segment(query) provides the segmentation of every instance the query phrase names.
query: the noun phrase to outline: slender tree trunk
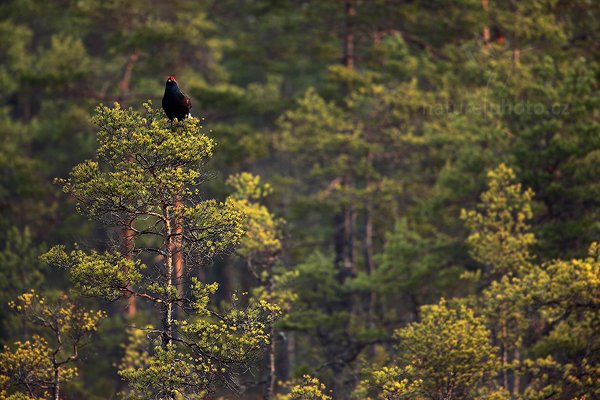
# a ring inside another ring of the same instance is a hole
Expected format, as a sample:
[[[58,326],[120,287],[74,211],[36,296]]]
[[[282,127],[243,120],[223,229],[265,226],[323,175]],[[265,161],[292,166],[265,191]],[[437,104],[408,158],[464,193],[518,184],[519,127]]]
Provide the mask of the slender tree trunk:
[[[354,23],[353,19],[356,13],[353,0],[345,0],[345,24],[344,47],[344,51],[343,64],[349,68],[353,68],[355,63],[354,54]]]
[[[252,287],[255,283],[254,278],[249,274],[237,274],[240,278],[240,285],[243,293],[250,293]],[[247,295],[240,298],[240,305],[247,308],[249,299]],[[228,291],[232,294],[231,286],[229,286]]]
[[[174,222],[174,236],[172,241],[173,251],[173,257],[174,273],[173,280],[176,287],[179,299],[184,297],[184,270],[183,247],[183,225],[181,217],[179,215],[183,206],[181,199],[177,199],[175,207],[175,212],[176,216]]]
[[[520,376],[516,373],[518,372],[513,370],[513,394],[517,396],[520,394]],[[521,358],[521,357],[519,345],[518,343],[514,351],[514,360],[515,362],[519,362]]]
[[[121,253],[123,257],[131,261],[133,257],[134,243],[134,231],[126,226],[121,233]],[[136,313],[136,298],[132,295],[127,295],[127,306],[124,315],[127,318],[133,318]],[[132,220],[128,223],[132,224],[134,222]]]
[[[339,363],[334,363],[331,368],[333,373],[332,392],[333,399],[336,400],[346,399],[345,394],[346,396],[347,387],[344,382],[343,371],[344,373],[344,367]]]
[[[219,288],[223,291],[223,295],[228,301],[238,288],[243,292],[249,293],[252,289],[255,283],[252,281],[252,277],[248,274],[236,267],[235,262],[230,256],[224,259],[221,271],[221,279]],[[243,308],[248,305],[249,296],[245,296],[240,299],[240,304]],[[239,288],[235,286],[239,284]]]
[[[370,276],[375,272],[375,268],[373,256],[373,224],[372,215],[373,211],[372,206],[372,200],[368,197],[365,201],[365,210],[364,233],[365,237],[364,242],[364,251],[365,269]],[[376,294],[374,290],[370,290],[370,294],[368,308],[369,324],[370,328],[374,328],[375,318],[375,310]],[[367,196],[371,196],[368,193]]]
[[[502,349],[502,364],[503,370],[502,374],[503,382],[503,387],[507,390],[509,390],[508,381],[508,374],[507,367],[508,361],[507,336],[507,332],[506,321],[503,319],[501,329],[503,342]]]
[[[489,48],[491,39],[490,30],[490,29],[487,23],[489,23],[488,22],[489,0],[482,0],[482,7],[484,11],[485,17],[486,22],[483,28],[483,33],[482,37],[483,41],[483,46],[484,50],[490,49]]]
[[[345,250],[343,264],[345,271],[343,276],[345,277],[353,275],[355,271],[354,260],[354,238],[355,234],[354,230],[355,214],[355,210],[351,200],[344,210],[344,231],[345,235],[344,240],[344,246]],[[354,4],[354,0],[345,0],[345,23],[344,46],[344,54],[343,63],[348,69],[353,69],[355,64],[354,45],[354,17],[356,12]],[[353,188],[354,183],[352,178],[348,172],[344,180],[344,184],[349,188]]]
[[[139,58],[139,51],[136,49],[132,51],[123,71],[122,79],[118,83],[120,101],[122,101],[126,98],[129,93],[132,74],[133,69],[135,65]]]
[[[119,102],[124,103],[129,93],[133,68],[139,57],[139,52],[136,48],[131,54],[123,70],[123,74],[121,79],[118,83],[119,95]],[[134,240],[134,232],[127,227],[122,230],[121,245],[121,253],[123,257],[129,260],[133,260]],[[127,298],[127,307],[124,313],[125,318],[133,318],[135,315],[137,310],[136,305],[136,300],[135,296],[129,295]],[[133,161],[133,157],[131,155],[128,160]],[[130,220],[130,224],[134,223]]]
[[[355,207],[351,204],[346,207],[344,219],[345,235],[346,233],[345,240],[344,267],[346,272],[345,272],[344,276],[351,276],[355,273],[354,259],[355,261],[354,252],[354,244],[355,234],[354,230],[355,222]]]
[[[276,371],[276,332],[274,324],[271,324],[269,333],[270,339],[270,343],[268,347],[268,365],[267,380],[264,395],[265,400],[273,400],[275,395]],[[268,279],[266,288],[269,299],[272,295],[274,290],[273,269],[274,260],[269,260],[267,268]]]
[[[520,58],[520,50],[519,48],[515,48],[513,51],[513,65],[515,68],[519,66]]]
[[[53,400],[59,400],[60,398],[60,368],[56,365],[54,365],[53,387]]]
[[[343,210],[334,215],[334,254],[335,252],[334,265],[339,271],[343,265],[344,258],[345,234],[345,230],[344,219],[345,211]]]
[[[335,231],[334,238],[335,266],[338,270],[338,278],[343,282],[346,278],[354,273],[354,247],[353,243],[354,237],[354,209],[351,203],[343,206],[341,211],[334,216],[334,223]],[[345,0],[345,31],[343,37],[344,46],[342,64],[350,69],[354,67],[354,31],[353,18],[355,11],[353,0]],[[342,180],[342,186],[347,187],[352,187],[352,183],[348,173]]]
[[[375,266],[373,254],[373,204],[371,190],[371,184],[372,185],[370,172],[367,172],[365,180],[366,196],[364,203],[364,210],[365,214],[364,219],[364,255],[365,269],[368,274],[371,275],[375,272]],[[375,311],[376,293],[372,288],[369,295],[368,306],[368,312],[369,326],[372,330],[375,325]],[[372,166],[373,162],[373,155],[370,151],[367,155],[367,165],[369,169]],[[371,142],[372,139],[370,134],[367,130],[367,141]]]
[[[173,253],[172,234],[171,217],[166,205],[163,205],[163,215],[165,219],[164,245],[165,257],[164,263],[165,283],[165,289],[169,293],[173,286]],[[173,302],[167,297],[164,304],[163,319],[163,347],[166,348],[172,343],[173,331]]]
[[[296,345],[295,332],[289,331],[286,336],[286,373],[284,377],[286,380],[290,378],[295,368],[296,362]]]
[[[264,398],[266,400],[270,400],[274,399],[275,394],[276,372],[276,332],[274,326],[271,326],[269,336],[270,334],[270,343],[267,349],[268,357],[268,368]]]

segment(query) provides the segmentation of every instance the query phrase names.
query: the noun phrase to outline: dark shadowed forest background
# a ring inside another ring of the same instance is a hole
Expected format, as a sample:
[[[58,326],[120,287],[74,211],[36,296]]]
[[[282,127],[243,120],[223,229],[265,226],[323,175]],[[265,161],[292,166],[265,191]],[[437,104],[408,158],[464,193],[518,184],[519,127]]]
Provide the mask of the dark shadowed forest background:
[[[600,399],[600,153],[600,3],[593,0],[461,0],[457,1],[355,0],[5,0],[0,3],[0,344],[0,399],[405,399]],[[193,103],[190,120],[168,122],[160,106],[168,75],[173,75]]]

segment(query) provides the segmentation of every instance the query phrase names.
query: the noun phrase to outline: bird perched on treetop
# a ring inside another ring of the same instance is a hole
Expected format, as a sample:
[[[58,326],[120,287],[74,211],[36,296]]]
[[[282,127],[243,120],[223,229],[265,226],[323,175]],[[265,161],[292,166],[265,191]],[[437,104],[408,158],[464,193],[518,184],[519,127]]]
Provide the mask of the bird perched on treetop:
[[[168,76],[166,83],[164,95],[162,101],[162,106],[168,118],[172,121],[175,117],[180,121],[189,116],[190,116],[190,110],[192,107],[190,98],[181,91],[174,76]]]

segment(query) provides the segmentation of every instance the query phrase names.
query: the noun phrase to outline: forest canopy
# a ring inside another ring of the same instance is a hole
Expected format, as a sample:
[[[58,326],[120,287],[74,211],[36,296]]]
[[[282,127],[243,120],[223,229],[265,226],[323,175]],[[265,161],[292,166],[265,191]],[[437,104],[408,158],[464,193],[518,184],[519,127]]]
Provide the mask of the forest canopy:
[[[464,1],[336,0],[180,0],[176,1],[8,0],[0,6],[0,399],[242,399],[295,400],[398,399],[589,400],[600,397],[600,7],[590,0]]]

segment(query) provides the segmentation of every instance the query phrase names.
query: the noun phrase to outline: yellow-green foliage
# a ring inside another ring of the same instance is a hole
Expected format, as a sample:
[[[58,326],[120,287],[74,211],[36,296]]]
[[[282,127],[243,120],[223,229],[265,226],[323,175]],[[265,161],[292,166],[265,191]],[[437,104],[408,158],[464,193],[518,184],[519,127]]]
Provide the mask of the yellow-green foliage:
[[[473,211],[464,214],[472,233],[469,239],[474,255],[480,262],[485,260],[494,268],[500,267],[503,274],[489,283],[478,300],[479,307],[503,352],[503,374],[513,373],[518,377],[527,376],[527,383],[522,390],[525,397],[534,399],[561,394],[566,390],[571,396],[600,395],[600,371],[597,354],[600,350],[597,334],[600,300],[600,266],[597,243],[591,243],[588,258],[567,260],[555,260],[541,264],[534,263],[528,249],[535,241],[527,221],[531,218],[531,201],[533,193],[530,189],[524,190],[516,183],[513,171],[502,165],[489,173],[490,189],[482,195],[481,213]],[[523,342],[525,338],[534,343],[526,353]]]
[[[130,395],[135,398],[202,397],[217,379],[226,379],[235,366],[248,362],[257,356],[270,340],[270,328],[281,311],[279,307],[260,298],[244,309],[232,308],[220,314],[209,306],[209,299],[217,290],[218,284],[204,285],[195,278],[191,279],[191,296],[178,288],[174,281],[174,257],[180,251],[185,253],[185,271],[194,271],[209,262],[216,254],[233,250],[243,241],[248,251],[274,254],[281,248],[276,222],[265,208],[251,201],[266,193],[269,188],[260,186],[258,179],[246,174],[231,180],[237,193],[221,202],[201,199],[200,186],[206,177],[204,165],[213,153],[214,141],[203,133],[199,119],[193,118],[171,122],[165,118],[162,110],[153,109],[148,102],[143,113],[121,108],[117,103],[113,108],[99,106],[93,121],[99,126],[97,161],[86,161],[74,167],[68,180],[58,180],[65,192],[76,198],[78,211],[91,218],[119,226],[132,232],[133,260],[125,259],[120,252],[85,252],[77,249],[69,254],[59,245],[43,256],[46,262],[66,268],[77,289],[88,295],[114,300],[122,297],[135,296],[160,305],[163,324],[154,331],[161,340],[154,351],[140,352],[144,359],[136,364],[128,352],[121,366],[121,374],[131,385]],[[146,266],[139,261],[141,253],[158,254],[160,262]],[[129,352],[139,351],[140,339],[135,337]],[[180,307],[183,312],[175,318],[174,307]]]
[[[157,337],[158,330],[147,327],[142,330],[134,330],[130,336],[130,343],[126,348],[126,353],[120,365],[120,375],[129,382],[131,391],[127,394],[128,398],[137,399],[161,398],[171,396],[189,399],[201,398],[212,389],[214,384],[219,378],[228,376],[234,366],[251,360],[257,356],[269,340],[268,328],[280,313],[279,306],[262,301],[254,303],[244,310],[234,307],[224,313],[218,313],[209,309],[209,299],[219,289],[217,284],[204,285],[194,278],[191,285],[194,300],[191,304],[195,312],[186,320],[176,322],[179,333],[177,342],[185,346],[170,345],[166,348],[151,345],[146,339],[145,335]],[[148,351],[153,346],[152,352]]]
[[[52,302],[32,291],[23,294],[9,304],[13,309],[22,314],[32,323],[50,329],[54,335],[61,335],[61,340],[68,339],[75,341],[81,340],[84,336],[97,330],[98,323],[107,315],[102,311],[93,311],[78,306],[66,295],[61,295],[57,302]]]
[[[472,396],[478,385],[495,376],[498,368],[498,362],[494,348],[490,343],[490,333],[481,318],[475,316],[472,310],[462,305],[457,308],[449,307],[443,298],[438,305],[425,306],[421,308],[422,320],[395,331],[395,336],[400,340],[399,351],[399,364],[404,366],[404,371],[413,381],[422,380],[421,392],[430,396],[440,392],[463,399]]]
[[[271,187],[267,184],[261,184],[260,177],[245,172],[228,177],[227,184],[234,189],[233,197],[237,203],[239,208],[246,215],[245,226],[246,233],[242,241],[239,251],[246,257],[251,258],[257,254],[274,254],[281,250],[280,231],[281,220],[274,218],[267,208],[258,202],[272,192]]]
[[[490,343],[490,334],[481,318],[475,316],[472,310],[463,305],[456,307],[450,307],[443,298],[439,304],[421,307],[422,320],[397,330],[394,335],[399,339],[397,365],[371,373],[370,378],[362,382],[358,394],[365,396],[369,395],[373,398],[386,399],[422,398],[427,399],[477,399],[483,384],[495,376],[499,366],[495,348]]]
[[[484,309],[491,325],[498,328],[500,341],[507,349],[520,348],[521,338],[530,330],[538,330],[541,325],[547,332],[546,336],[539,337],[532,355],[521,360],[514,360],[507,367],[523,375],[528,374],[530,381],[524,392],[534,399],[550,393],[561,393],[566,387],[571,393],[600,395],[600,369],[597,356],[600,346],[597,338],[598,310],[600,306],[600,262],[597,242],[590,246],[588,257],[581,259],[557,260],[541,265],[536,265],[522,277],[504,277],[490,286],[484,293],[483,303],[487,305]],[[576,356],[577,362],[560,362],[553,354],[571,359]],[[500,329],[501,323],[505,328],[504,332]]]
[[[213,200],[200,201],[199,186],[207,176],[202,167],[213,154],[214,141],[204,134],[199,119],[189,118],[174,124],[165,119],[162,110],[153,109],[150,102],[144,105],[144,114],[128,109],[122,109],[117,102],[114,107],[99,106],[93,119],[99,128],[98,139],[99,145],[97,153],[101,162],[88,160],[74,167],[68,180],[57,180],[65,192],[77,198],[77,210],[91,218],[118,225],[134,224],[137,219],[157,219],[165,223],[166,216],[181,218],[187,233],[186,238],[189,248],[205,258],[211,258],[215,253],[228,250],[237,245],[243,234],[243,215],[232,198],[220,203]]]
[[[119,370],[121,371],[132,368],[142,368],[147,366],[150,355],[149,353],[150,345],[148,338],[149,334],[155,331],[152,325],[147,325],[142,328],[131,327],[127,330],[128,336],[127,344],[123,345],[124,353],[119,364]]]
[[[101,253],[94,251],[87,253],[81,250],[77,249],[67,254],[61,245],[54,247],[42,256],[42,260],[50,265],[65,268],[76,288],[86,295],[102,297],[111,300],[115,300],[122,296],[124,290],[138,283],[142,277],[141,273],[146,267],[138,260],[134,261],[123,257],[119,252],[105,252]]]
[[[56,373],[60,382],[67,382],[77,375],[77,368],[68,365],[78,360],[79,349],[85,339],[97,330],[98,322],[105,317],[105,313],[101,311],[93,311],[79,307],[69,299],[66,295],[62,295],[56,302],[50,301],[33,291],[23,294],[9,304],[15,311],[21,314],[30,322],[44,328],[44,333],[50,337],[50,342],[39,335],[34,335],[32,339],[24,342],[18,341],[12,346],[5,346],[3,351],[0,355],[0,395],[23,392],[30,394],[34,393],[42,397],[47,397],[55,385],[54,377]],[[14,394],[7,398],[13,399],[30,398]]]
[[[52,382],[52,376],[51,349],[45,339],[35,334],[31,340],[15,342],[12,346],[4,346],[3,350],[0,354],[0,399],[32,399],[37,397],[16,397],[16,393],[8,397],[8,391],[19,387],[23,390],[28,386],[34,389],[40,393],[40,400],[50,394],[44,387]],[[75,373],[75,369],[69,369],[66,373],[72,377]]]
[[[276,305],[263,300],[253,303],[244,310],[237,307],[235,295],[233,299],[233,307],[225,313],[219,315],[208,308],[208,298],[217,291],[218,284],[204,285],[196,279],[192,279],[192,292],[194,300],[193,305],[196,317],[179,323],[182,337],[195,341],[194,349],[207,359],[224,365],[233,361],[243,362],[254,358],[258,353],[269,341],[268,327],[272,324],[280,312],[280,308]]]
[[[226,183],[234,189],[232,196],[245,216],[245,234],[241,241],[238,253],[245,258],[251,271],[259,280],[262,284],[254,293],[258,299],[276,304],[283,310],[289,309],[296,296],[290,289],[291,283],[297,275],[297,271],[292,271],[277,267],[278,257],[282,249],[281,232],[284,221],[273,216],[267,207],[259,202],[271,193],[272,189],[268,183],[262,185],[260,177],[247,172],[243,172],[229,177]]]
[[[495,169],[488,172],[488,190],[482,194],[478,210],[462,211],[461,215],[470,231],[467,243],[471,246],[473,258],[494,272],[503,274],[508,273],[517,273],[530,267],[532,259],[529,249],[531,245],[535,243],[535,236],[530,231],[529,221],[532,217],[532,204],[533,193],[531,189],[523,190],[520,184],[515,182],[516,176],[512,169],[502,163]]]
[[[289,394],[281,394],[276,397],[277,400],[330,400],[333,398],[326,393],[330,393],[322,383],[316,378],[305,374],[299,382],[290,382],[291,387]]]
[[[171,398],[200,399],[204,398],[205,392],[211,382],[207,376],[217,372],[203,359],[194,358],[192,355],[180,354],[172,344],[165,349],[159,346],[155,348],[154,356],[148,358],[147,363],[141,368],[130,367],[120,371],[120,375],[129,381],[131,392],[124,397],[131,399],[156,399]]]
[[[379,370],[370,372],[370,376],[366,379],[360,382],[353,394],[353,399],[361,399],[370,400],[374,399],[389,400],[397,400],[414,398],[418,398],[418,391],[422,383],[422,380],[411,381],[407,378],[403,378],[403,369],[397,366],[385,367]]]
[[[239,205],[237,201],[231,198],[227,198],[225,202],[218,202],[214,200],[207,200],[195,205],[182,208],[179,213],[175,212],[175,216],[181,216],[184,221],[184,225],[187,225],[188,243],[194,250],[199,255],[204,258],[209,259],[220,252],[224,252],[237,246],[244,235],[244,222],[245,210]]]

